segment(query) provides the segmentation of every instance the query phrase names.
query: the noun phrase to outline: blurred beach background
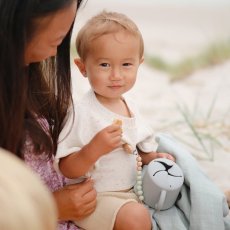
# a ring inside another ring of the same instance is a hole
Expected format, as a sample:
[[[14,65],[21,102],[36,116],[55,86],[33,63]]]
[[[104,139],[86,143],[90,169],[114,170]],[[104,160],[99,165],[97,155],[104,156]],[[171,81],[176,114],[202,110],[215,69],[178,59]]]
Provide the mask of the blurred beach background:
[[[196,158],[201,167],[218,186],[222,190],[230,189],[230,0],[224,0],[97,0],[88,0],[78,13],[74,31],[74,38],[81,26],[92,16],[103,10],[122,12],[135,21],[142,33],[145,44],[145,61],[141,66],[138,73],[138,77],[135,87],[128,93],[138,104],[142,113],[156,132],[166,132],[176,137]],[[88,90],[89,86],[87,79],[83,78],[73,63],[72,69],[73,81],[73,92],[74,98],[79,98]],[[76,56],[73,39],[72,44],[72,58]]]

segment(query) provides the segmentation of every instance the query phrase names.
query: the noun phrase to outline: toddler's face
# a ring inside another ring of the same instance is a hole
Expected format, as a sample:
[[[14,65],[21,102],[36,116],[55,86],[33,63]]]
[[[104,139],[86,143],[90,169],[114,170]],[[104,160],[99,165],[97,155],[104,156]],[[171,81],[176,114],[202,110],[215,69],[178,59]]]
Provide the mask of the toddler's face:
[[[125,31],[122,30],[115,33],[107,34],[99,37],[92,41],[87,57],[84,64],[85,66],[86,76],[87,76],[92,87],[98,97],[106,98],[111,99],[115,99],[120,98],[122,94],[123,94],[132,88],[136,80],[137,73],[139,65],[143,61],[140,57],[140,42],[139,38]]]

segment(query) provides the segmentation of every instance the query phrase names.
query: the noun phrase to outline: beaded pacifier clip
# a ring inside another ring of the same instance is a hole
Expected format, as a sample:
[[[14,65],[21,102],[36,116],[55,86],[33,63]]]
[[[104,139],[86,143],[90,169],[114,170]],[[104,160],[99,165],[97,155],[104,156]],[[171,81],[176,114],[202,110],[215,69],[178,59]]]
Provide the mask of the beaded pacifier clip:
[[[136,155],[137,167],[137,172],[136,181],[137,185],[136,187],[139,200],[142,201],[144,200],[144,198],[142,186],[142,159],[138,153],[137,149],[133,147],[129,144],[127,142],[123,137],[122,140],[125,143],[122,146],[125,152],[129,153],[127,154],[132,154]],[[122,121],[118,119],[116,119],[112,122],[122,127]]]

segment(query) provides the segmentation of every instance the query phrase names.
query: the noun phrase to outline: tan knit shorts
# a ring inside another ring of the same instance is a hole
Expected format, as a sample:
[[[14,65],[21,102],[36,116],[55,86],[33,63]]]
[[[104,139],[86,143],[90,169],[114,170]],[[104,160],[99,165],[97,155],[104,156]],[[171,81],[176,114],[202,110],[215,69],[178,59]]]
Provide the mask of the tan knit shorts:
[[[106,192],[98,193],[97,198],[97,205],[95,211],[89,216],[82,220],[75,222],[77,226],[78,226],[82,229],[89,230],[111,230],[113,229],[116,218],[116,216],[120,208],[125,204],[129,202],[139,202],[138,198],[133,191],[129,191],[131,192]]]

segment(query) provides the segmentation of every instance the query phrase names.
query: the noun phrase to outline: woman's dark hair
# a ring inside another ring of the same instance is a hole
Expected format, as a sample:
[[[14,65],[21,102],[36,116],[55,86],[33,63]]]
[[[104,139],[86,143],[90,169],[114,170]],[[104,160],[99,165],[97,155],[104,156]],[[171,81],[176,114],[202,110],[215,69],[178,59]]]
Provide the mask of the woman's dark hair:
[[[26,137],[30,139],[34,147],[34,152],[38,154],[46,151],[49,157],[56,152],[58,136],[62,128],[64,119],[65,118],[68,106],[72,103],[71,90],[70,67],[70,42],[73,25],[61,44],[58,48],[56,56],[48,59],[40,63],[33,63],[26,67],[24,63],[25,47],[29,40],[33,37],[34,31],[36,31],[36,19],[50,15],[70,5],[74,0],[4,0],[0,2],[0,146],[23,158],[22,150],[25,143]],[[82,0],[78,0],[78,9]]]

